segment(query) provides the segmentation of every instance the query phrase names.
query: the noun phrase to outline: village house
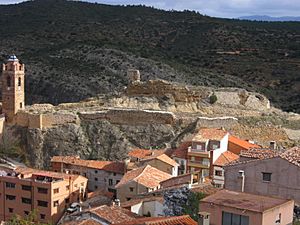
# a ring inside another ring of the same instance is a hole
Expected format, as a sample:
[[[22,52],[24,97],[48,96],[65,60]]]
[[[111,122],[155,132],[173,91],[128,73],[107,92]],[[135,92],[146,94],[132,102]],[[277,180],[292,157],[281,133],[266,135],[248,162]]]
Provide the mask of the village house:
[[[141,216],[150,216],[152,217],[165,216],[164,211],[164,205],[163,207],[164,200],[162,196],[149,196],[145,197],[141,197],[134,199],[121,203],[121,207],[128,209],[128,210]]]
[[[165,154],[163,154],[156,156],[141,160],[140,163],[141,166],[149,165],[156,168],[173,176],[177,176],[178,174],[178,166],[179,166],[175,161]]]
[[[116,186],[117,192],[117,198],[122,202],[131,200],[133,198],[139,194],[144,193],[151,192],[157,190],[160,186],[160,182],[168,179],[172,177],[170,174],[166,173],[155,168],[149,165],[136,169],[132,170],[126,173],[121,180]]]
[[[37,170],[29,168],[17,168],[10,171],[1,171],[0,182],[0,220],[5,221],[9,220],[13,216],[17,214],[23,217],[27,216],[34,209],[37,213],[37,221],[44,223],[49,223],[56,224],[62,216],[71,203],[82,201],[86,194],[87,178],[77,175],[72,175],[47,171]]]
[[[146,160],[164,154],[165,150],[157,150],[139,149],[131,149],[133,150],[129,151],[128,156],[130,160],[130,162],[140,162],[142,160]]]
[[[226,190],[222,190],[201,200],[199,206],[200,214],[199,224],[220,225],[260,225],[283,224],[285,225],[293,223],[293,215],[294,201],[275,197],[271,197],[240,192],[235,192]]]
[[[219,157],[223,152],[227,151],[228,143],[228,139],[229,133],[222,129],[212,128],[204,128],[199,130],[199,132],[193,137],[192,141],[192,145],[188,149],[187,158],[188,156],[187,165],[187,172],[195,172],[199,171],[201,177],[212,176],[213,170],[213,164]]]
[[[228,151],[229,151],[238,155],[241,151],[245,151],[249,150],[253,148],[258,148],[262,147],[258,145],[253,142],[248,140],[244,140],[232,135],[229,135],[228,144]]]
[[[187,158],[188,149],[192,144],[192,142],[190,141],[184,141],[186,142],[181,143],[178,148],[175,149],[171,154],[171,158],[172,158],[179,164],[178,171],[178,175],[186,174],[187,172]]]
[[[122,178],[126,171],[126,166],[125,162],[100,161],[92,160],[84,160],[74,156],[54,156],[51,160],[51,167],[53,171],[66,173],[69,174],[76,174],[81,175],[88,178],[88,191],[95,191],[99,189],[112,192],[116,194],[115,186]]]
[[[213,169],[212,182],[215,187],[219,188],[223,188],[224,184],[224,166],[229,163],[239,159],[239,156],[229,151],[225,151],[227,152],[222,153],[219,157],[214,163],[213,165]]]
[[[293,199],[298,205],[300,202],[300,190],[299,186],[300,174],[300,147],[295,147],[283,152],[278,152],[274,150],[255,149],[242,153],[239,161],[231,163],[225,166],[225,188],[229,190],[238,191],[244,191],[250,193],[262,195],[279,196],[288,199]]]

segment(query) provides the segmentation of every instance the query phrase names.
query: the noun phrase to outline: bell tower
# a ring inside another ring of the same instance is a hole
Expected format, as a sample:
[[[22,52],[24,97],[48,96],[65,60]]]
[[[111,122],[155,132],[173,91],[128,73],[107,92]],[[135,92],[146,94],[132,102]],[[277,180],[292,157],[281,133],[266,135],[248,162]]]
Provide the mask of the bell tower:
[[[25,82],[24,84],[25,74],[25,68],[24,64],[19,63],[19,61],[15,55],[10,56],[6,63],[7,64],[3,64],[2,77],[2,111],[5,115],[7,122],[13,122],[13,119],[18,110],[25,108],[25,95],[24,90]]]

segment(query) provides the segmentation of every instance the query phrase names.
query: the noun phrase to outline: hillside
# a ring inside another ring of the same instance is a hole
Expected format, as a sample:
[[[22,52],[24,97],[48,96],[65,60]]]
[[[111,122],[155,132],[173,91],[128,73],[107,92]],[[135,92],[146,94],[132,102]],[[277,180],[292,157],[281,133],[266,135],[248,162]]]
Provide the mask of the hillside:
[[[300,112],[300,79],[299,75],[300,57],[300,23],[294,22],[277,23],[244,21],[212,18],[192,12],[169,12],[141,6],[115,6],[59,0],[35,0],[16,5],[0,6],[0,60],[4,61],[7,56],[13,52],[27,65],[26,91],[28,104],[46,102],[57,104],[63,102],[72,102],[103,93],[122,90],[127,83],[126,74],[127,68],[134,67],[141,70],[144,74],[143,79],[158,78],[195,85],[214,86],[227,86],[240,87],[265,94],[273,104],[285,110]]]

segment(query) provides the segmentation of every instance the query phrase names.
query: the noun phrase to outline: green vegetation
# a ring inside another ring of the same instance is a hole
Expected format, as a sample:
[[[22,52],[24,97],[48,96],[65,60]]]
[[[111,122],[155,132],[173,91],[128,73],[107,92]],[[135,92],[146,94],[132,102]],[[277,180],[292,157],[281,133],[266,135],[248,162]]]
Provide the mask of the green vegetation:
[[[199,192],[190,192],[187,203],[184,207],[183,205],[183,214],[187,214],[191,216],[195,221],[198,221],[199,206],[200,200],[207,196],[206,195],[206,194]]]
[[[209,98],[210,103],[213,104],[217,101],[217,97],[214,92]]]
[[[56,104],[63,102],[76,101],[99,94],[121,89],[127,84],[126,71],[128,67],[134,67],[142,71],[142,79],[159,78],[195,85],[216,86],[229,86],[240,87],[260,92],[267,95],[275,105],[287,110],[300,112],[300,80],[299,75],[300,51],[297,39],[300,34],[300,22],[255,22],[212,18],[188,11],[180,12],[164,11],[142,6],[112,6],[74,1],[58,0],[36,0],[9,6],[0,6],[0,42],[1,51],[0,60],[4,61],[8,54],[14,53],[27,64],[26,96],[28,103],[48,102]]]
[[[37,212],[33,211],[29,213],[29,215],[24,218],[21,217],[17,215],[13,216],[9,221],[5,222],[5,225],[34,225],[32,224],[39,225],[52,225],[48,223],[41,223],[36,221],[36,213]]]

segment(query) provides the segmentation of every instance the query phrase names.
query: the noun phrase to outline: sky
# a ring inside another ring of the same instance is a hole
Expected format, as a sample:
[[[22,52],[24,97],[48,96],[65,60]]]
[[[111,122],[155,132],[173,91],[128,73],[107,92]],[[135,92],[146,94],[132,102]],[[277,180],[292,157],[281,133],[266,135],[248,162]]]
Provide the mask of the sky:
[[[185,10],[185,9],[198,11],[203,14],[216,17],[235,18],[242,16],[257,15],[266,15],[275,17],[288,16],[300,16],[300,0],[138,0],[85,0],[85,1],[102,3],[107,4],[126,5],[141,4],[149,6],[153,6],[157,8],[169,10],[173,9],[176,10]],[[19,0],[0,0],[0,4],[6,4],[22,2]]]

